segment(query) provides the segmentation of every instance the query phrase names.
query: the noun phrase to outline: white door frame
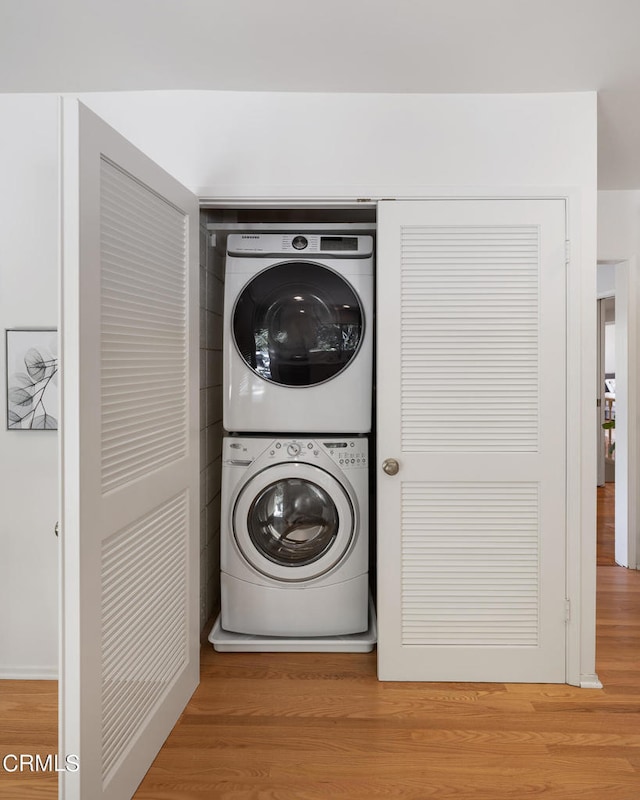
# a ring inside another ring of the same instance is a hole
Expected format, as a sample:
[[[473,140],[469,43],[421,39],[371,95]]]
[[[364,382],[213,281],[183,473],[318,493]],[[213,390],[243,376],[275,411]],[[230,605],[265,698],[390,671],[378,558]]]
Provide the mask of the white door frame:
[[[615,494],[615,559],[618,564],[633,569],[639,569],[638,556],[640,549],[640,528],[638,491],[640,487],[639,478],[640,450],[638,415],[631,410],[637,409],[640,396],[640,371],[636,360],[640,357],[639,326],[640,278],[637,259],[633,257],[615,264],[616,330],[615,338],[616,354],[616,471]]]
[[[640,501],[638,495],[640,484],[640,431],[636,414],[629,412],[637,407],[640,396],[640,373],[637,362],[640,352],[639,331],[640,275],[637,259],[633,257],[626,259],[610,259],[597,261],[599,265],[612,265],[615,271],[615,288],[610,292],[598,296],[598,300],[615,296],[616,308],[616,327],[615,338],[616,360],[616,438],[615,515],[615,560],[619,565],[633,569],[640,569]],[[604,409],[600,408],[601,415],[604,420]]]

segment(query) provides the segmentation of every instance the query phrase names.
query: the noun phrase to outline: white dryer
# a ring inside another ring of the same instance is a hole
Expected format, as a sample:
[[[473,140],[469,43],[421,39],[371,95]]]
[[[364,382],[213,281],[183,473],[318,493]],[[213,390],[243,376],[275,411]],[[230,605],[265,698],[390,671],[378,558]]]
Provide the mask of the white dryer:
[[[291,232],[230,234],[227,240],[224,315],[224,387],[223,423],[227,432],[323,433],[365,433],[371,431],[373,314],[373,236]]]
[[[223,447],[221,538],[221,627],[226,631],[267,636],[304,637],[344,635],[368,630],[368,447],[366,438],[305,438],[225,437]]]

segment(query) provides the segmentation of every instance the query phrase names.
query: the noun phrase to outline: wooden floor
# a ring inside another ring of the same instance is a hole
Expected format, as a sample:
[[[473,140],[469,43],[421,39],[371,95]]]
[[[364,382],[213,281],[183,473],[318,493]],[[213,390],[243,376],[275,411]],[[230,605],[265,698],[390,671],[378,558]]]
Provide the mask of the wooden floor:
[[[598,622],[598,673],[605,686],[603,690],[584,690],[562,685],[380,683],[375,677],[375,654],[216,654],[209,645],[202,649],[202,683],[137,791],[136,800],[403,800],[519,800],[542,797],[576,800],[640,800],[640,573],[612,566],[613,485],[599,491]],[[0,688],[0,710],[3,720],[0,748],[2,752],[53,752],[55,748],[55,685],[17,681]],[[0,773],[0,797],[9,800],[55,799],[55,778],[26,775],[19,779]]]
[[[11,771],[16,765],[16,761],[11,756],[23,754],[40,755],[44,760],[47,755],[57,753],[57,681],[16,681],[0,680],[0,787],[0,799],[5,800],[55,800],[57,796],[57,774],[49,772],[7,772],[2,767],[3,760]]]
[[[606,483],[603,487],[598,487],[597,508],[597,566],[615,566],[614,554],[615,548],[615,483]]]

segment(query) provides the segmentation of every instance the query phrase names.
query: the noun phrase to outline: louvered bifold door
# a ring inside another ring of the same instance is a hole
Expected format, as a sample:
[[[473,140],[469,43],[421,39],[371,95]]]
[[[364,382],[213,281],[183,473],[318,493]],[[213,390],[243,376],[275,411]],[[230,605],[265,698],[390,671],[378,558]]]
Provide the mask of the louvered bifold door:
[[[76,755],[81,769],[60,774],[60,796],[67,800],[130,799],[198,683],[198,603],[198,312],[197,289],[198,206],[196,198],[83,106],[69,99],[63,106],[62,433],[62,612],[60,753]]]
[[[565,437],[566,417],[565,204],[563,200],[467,200],[380,202],[378,224],[377,370],[378,444],[377,451],[379,676],[383,679],[449,681],[565,681]]]

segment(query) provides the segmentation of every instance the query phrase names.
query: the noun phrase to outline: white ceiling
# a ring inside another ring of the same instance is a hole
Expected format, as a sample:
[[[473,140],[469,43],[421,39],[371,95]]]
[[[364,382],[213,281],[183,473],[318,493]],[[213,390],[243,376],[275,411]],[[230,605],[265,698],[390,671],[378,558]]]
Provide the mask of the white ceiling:
[[[598,91],[599,125],[599,188],[604,189],[640,189],[640,0],[49,0],[0,0],[0,91],[88,91],[158,89],[199,89],[271,91],[456,93]]]

